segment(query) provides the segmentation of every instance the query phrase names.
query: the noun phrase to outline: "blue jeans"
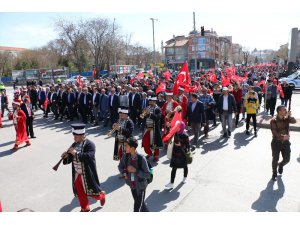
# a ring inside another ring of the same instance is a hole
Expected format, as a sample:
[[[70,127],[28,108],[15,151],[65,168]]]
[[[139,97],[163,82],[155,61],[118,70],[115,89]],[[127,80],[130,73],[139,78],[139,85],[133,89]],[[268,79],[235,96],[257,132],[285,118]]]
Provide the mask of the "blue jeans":
[[[283,106],[287,107],[287,102],[288,104],[289,99],[281,99],[281,105],[285,105]]]
[[[227,130],[231,132],[232,130],[232,113],[230,112],[231,113],[224,111],[223,111],[221,115],[221,121],[224,135],[226,132],[227,134]],[[228,129],[226,129],[226,124],[228,127]]]

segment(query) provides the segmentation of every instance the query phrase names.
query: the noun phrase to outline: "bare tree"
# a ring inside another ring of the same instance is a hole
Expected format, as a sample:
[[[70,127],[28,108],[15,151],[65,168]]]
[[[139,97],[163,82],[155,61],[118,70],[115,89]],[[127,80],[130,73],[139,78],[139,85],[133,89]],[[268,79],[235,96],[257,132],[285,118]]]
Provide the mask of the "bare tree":
[[[56,22],[56,27],[59,33],[59,35],[61,39],[68,48],[68,49],[72,54],[75,66],[76,66],[80,74],[81,73],[85,70],[84,69],[86,62],[86,58],[87,54],[86,50],[87,44],[85,41],[81,28],[80,23],[76,23],[71,21],[64,20],[60,20]]]

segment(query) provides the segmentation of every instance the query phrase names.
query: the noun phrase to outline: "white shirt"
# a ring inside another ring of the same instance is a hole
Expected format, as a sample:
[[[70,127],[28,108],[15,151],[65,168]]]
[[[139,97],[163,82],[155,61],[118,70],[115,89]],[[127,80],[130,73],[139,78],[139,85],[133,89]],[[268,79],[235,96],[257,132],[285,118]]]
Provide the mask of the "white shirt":
[[[133,103],[135,95],[134,93],[132,96],[132,105],[133,107]]]
[[[192,102],[191,110],[192,108],[192,112],[193,112],[196,106],[197,102],[197,101],[193,103]]]
[[[52,102],[53,94],[55,93],[51,93],[50,102]]]
[[[31,117],[32,116],[31,109],[29,105],[26,105],[28,113],[28,116]]]
[[[228,109],[228,96],[223,95],[223,110],[227,111]]]
[[[96,93],[94,93],[93,96],[93,102],[95,102]]]
[[[111,104],[109,105],[113,106],[113,99],[114,95],[111,95]]]

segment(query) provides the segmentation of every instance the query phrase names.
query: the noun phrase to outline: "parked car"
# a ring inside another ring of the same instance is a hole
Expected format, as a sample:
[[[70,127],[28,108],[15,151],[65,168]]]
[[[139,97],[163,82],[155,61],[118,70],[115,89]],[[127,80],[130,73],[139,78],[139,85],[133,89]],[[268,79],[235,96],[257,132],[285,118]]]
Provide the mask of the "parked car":
[[[77,82],[77,78],[79,75],[75,76],[73,76],[68,79],[67,78],[64,82],[67,84],[72,83],[70,84],[75,84]],[[81,82],[82,80],[85,84],[87,82],[87,78],[83,76],[80,76]]]
[[[300,88],[300,70],[299,70],[294,73],[284,78],[279,79],[279,82],[282,83],[284,82],[282,81],[286,81],[294,90],[296,88]]]

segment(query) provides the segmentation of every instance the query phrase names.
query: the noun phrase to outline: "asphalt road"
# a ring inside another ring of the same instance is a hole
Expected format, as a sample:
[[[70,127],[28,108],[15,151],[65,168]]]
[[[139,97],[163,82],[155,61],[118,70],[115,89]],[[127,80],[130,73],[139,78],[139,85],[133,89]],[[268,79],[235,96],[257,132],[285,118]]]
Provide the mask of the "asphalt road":
[[[154,170],[154,180],[148,187],[146,195],[146,202],[151,211],[159,212],[163,211],[188,212],[210,212],[285,211],[298,212],[300,208],[299,176],[300,150],[300,132],[291,132],[291,161],[284,169],[283,175],[276,182],[270,181],[271,175],[271,131],[267,129],[259,129],[257,138],[245,135],[245,124],[241,123],[239,127],[234,130],[230,139],[222,139],[221,134],[221,125],[210,131],[208,138],[201,138],[201,147],[196,152],[193,163],[189,167],[188,183],[182,184],[183,171],[178,169],[174,189],[170,191],[164,190],[164,185],[169,182],[171,169],[165,152],[161,152],[161,157]],[[73,141],[69,122],[54,121],[51,114],[49,119],[42,118],[39,111],[33,127],[37,138],[31,140],[32,145],[26,148],[22,148],[16,152],[11,151],[15,138],[15,131],[11,122],[4,118],[4,128],[0,130],[0,198],[5,211],[13,212],[26,208],[41,212],[59,212],[80,211],[78,200],[73,196],[71,184],[71,165],[65,166],[61,165],[57,172],[51,169],[58,161],[62,152],[66,150]],[[88,138],[95,142],[97,150],[96,155],[97,165],[100,182],[107,195],[107,200],[104,207],[94,200],[90,199],[92,211],[105,212],[131,212],[133,208],[133,202],[130,190],[118,177],[117,162],[112,160],[114,139],[106,136],[107,129],[97,127],[87,126]],[[299,102],[300,95],[297,95],[295,102]],[[7,93],[13,93],[10,88]],[[139,146],[139,152],[143,152]]]

